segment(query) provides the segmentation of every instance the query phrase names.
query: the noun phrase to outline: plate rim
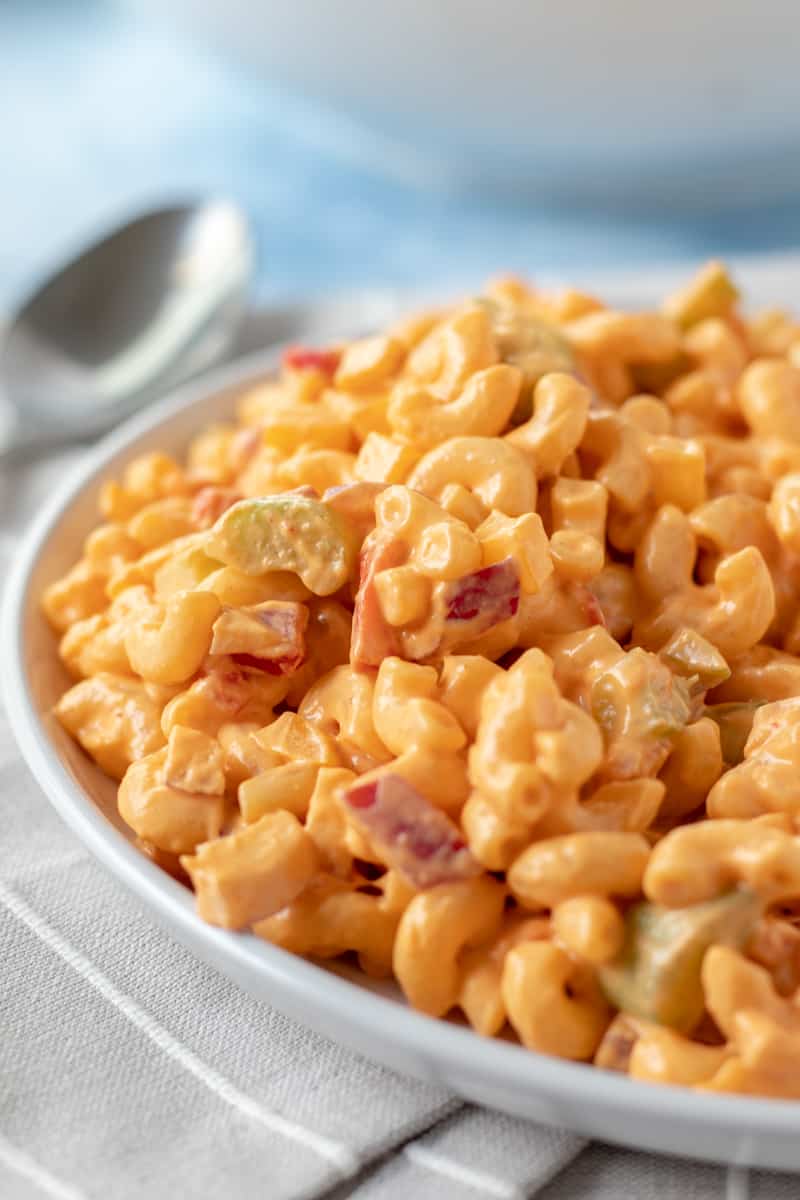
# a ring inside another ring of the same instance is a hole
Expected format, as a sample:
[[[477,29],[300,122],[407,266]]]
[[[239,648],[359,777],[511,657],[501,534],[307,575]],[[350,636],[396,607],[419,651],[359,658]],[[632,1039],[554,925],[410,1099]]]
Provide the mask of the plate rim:
[[[568,1104],[579,1096],[581,1103],[684,1126],[700,1123],[706,1134],[797,1138],[798,1101],[698,1092],[680,1085],[650,1085],[610,1071],[541,1054],[418,1012],[249,934],[220,930],[204,922],[195,913],[190,893],[144,856],[108,820],[67,771],[35,703],[25,665],[24,628],[33,575],[52,532],[69,507],[118,454],[133,448],[137,440],[197,403],[234,390],[267,375],[280,362],[281,346],[247,356],[183,385],[103,438],[68,474],[24,533],[5,588],[0,616],[0,653],[5,664],[0,681],[7,714],[18,748],[49,803],[95,857],[170,928],[178,929],[185,944],[202,945],[215,965],[230,963],[236,977],[254,972],[281,991],[274,1005],[302,1022],[286,1004],[301,1001],[303,1009],[324,1007],[343,1027],[356,1026],[376,1046],[389,1042],[397,1053],[445,1067],[442,1078],[467,1071],[495,1087],[507,1086],[509,1077],[539,1099]]]

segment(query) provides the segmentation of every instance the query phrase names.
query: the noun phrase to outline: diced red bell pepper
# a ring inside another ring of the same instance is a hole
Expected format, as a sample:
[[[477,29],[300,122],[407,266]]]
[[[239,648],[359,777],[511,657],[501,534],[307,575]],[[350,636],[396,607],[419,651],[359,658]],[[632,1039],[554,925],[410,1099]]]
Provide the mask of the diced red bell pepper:
[[[338,368],[341,358],[341,354],[338,350],[328,349],[317,349],[300,345],[287,347],[282,356],[282,365],[286,368],[294,370],[315,370],[332,378]]]
[[[400,643],[397,631],[384,619],[375,586],[375,576],[382,570],[401,565],[407,558],[408,548],[403,541],[385,533],[372,532],[363,543],[360,559],[360,582],[355,601],[351,638],[350,661],[356,667],[370,666],[377,667],[385,658],[400,653]]]
[[[304,656],[268,658],[246,653],[235,653],[230,656],[240,667],[259,671],[273,675],[286,675],[294,673],[304,662]]]
[[[470,631],[470,636],[477,636],[493,626],[514,616],[518,611],[520,599],[520,582],[518,570],[513,558],[510,557],[453,581],[447,585],[443,592],[446,622],[472,622],[475,626]]]
[[[590,625],[600,625],[606,628],[606,620],[600,603],[596,595],[585,585],[575,585],[579,592],[579,597],[584,606],[587,624]]]
[[[244,671],[228,657],[219,663],[207,668],[204,673],[204,682],[216,706],[232,715],[240,711],[246,704],[250,696],[250,691]]]
[[[301,603],[276,601],[248,610],[248,617],[258,621],[275,637],[274,645],[260,654],[234,651],[229,655],[239,666],[278,675],[291,674],[304,662],[306,653],[305,636],[309,615],[307,607]]]
[[[480,873],[481,868],[472,855],[459,829],[447,815],[432,804],[402,776],[389,773],[369,782],[356,784],[343,793],[343,802],[349,818],[389,867],[401,874],[414,888],[421,889],[472,877]]]

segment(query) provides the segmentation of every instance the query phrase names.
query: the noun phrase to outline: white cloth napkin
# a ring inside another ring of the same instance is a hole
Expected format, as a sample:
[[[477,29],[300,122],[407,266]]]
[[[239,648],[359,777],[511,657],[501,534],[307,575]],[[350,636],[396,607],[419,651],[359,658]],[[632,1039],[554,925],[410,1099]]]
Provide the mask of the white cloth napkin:
[[[756,1200],[795,1200],[800,1181],[792,1176],[720,1168],[595,1145],[569,1132],[552,1131],[469,1105],[441,1089],[393,1073],[327,1041],[250,996],[173,941],[61,823],[24,765],[0,710],[0,1195],[3,1200],[219,1200],[344,1200],[564,1200]],[[77,450],[11,469],[0,480],[0,578],[5,576],[24,526]]]

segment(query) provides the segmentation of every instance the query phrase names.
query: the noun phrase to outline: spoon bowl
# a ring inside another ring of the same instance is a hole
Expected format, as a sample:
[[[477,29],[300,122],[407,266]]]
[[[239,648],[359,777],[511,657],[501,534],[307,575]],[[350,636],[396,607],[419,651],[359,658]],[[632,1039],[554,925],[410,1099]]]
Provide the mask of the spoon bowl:
[[[214,362],[232,342],[242,317],[255,259],[253,240],[245,216],[229,202],[216,200],[161,209],[139,217],[100,240],[46,281],[23,305],[9,327],[0,355],[0,382],[9,417],[5,455],[99,434],[154,399],[158,394]]]

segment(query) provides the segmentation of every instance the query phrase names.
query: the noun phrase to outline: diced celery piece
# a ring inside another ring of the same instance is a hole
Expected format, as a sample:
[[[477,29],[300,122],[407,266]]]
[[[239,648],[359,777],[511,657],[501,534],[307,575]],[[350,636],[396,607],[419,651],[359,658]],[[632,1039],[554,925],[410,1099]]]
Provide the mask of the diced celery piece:
[[[322,596],[334,593],[355,574],[359,545],[358,535],[345,520],[319,500],[298,494],[283,494],[240,501],[225,512],[213,527],[208,551],[226,563],[249,575],[260,575],[272,570],[294,571],[313,594]]]
[[[686,681],[676,677],[653,655],[639,648],[634,648],[595,680],[591,690],[591,713],[612,739],[620,737],[657,738],[669,737],[682,729],[690,717],[689,690]]]
[[[600,981],[607,998],[621,1011],[688,1033],[696,1026],[702,1015],[704,1002],[701,979],[702,960],[707,949],[716,943],[736,947],[743,944],[763,910],[763,901],[749,889],[737,889],[707,902],[679,909],[670,909],[644,902],[630,908],[626,920],[626,941],[618,960],[600,969]]]
[[[659,656],[670,668],[676,674],[688,679],[696,677],[702,690],[708,690],[727,680],[730,676],[731,672],[724,658],[713,644],[692,629],[685,628],[677,631],[662,649]]]
[[[501,359],[523,371],[523,383],[519,400],[511,419],[513,425],[521,424],[532,415],[532,390],[543,375],[555,371],[575,373],[576,365],[572,348],[556,326],[526,313],[512,305],[481,297],[478,302],[485,307],[491,317],[492,329]]]

